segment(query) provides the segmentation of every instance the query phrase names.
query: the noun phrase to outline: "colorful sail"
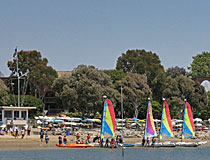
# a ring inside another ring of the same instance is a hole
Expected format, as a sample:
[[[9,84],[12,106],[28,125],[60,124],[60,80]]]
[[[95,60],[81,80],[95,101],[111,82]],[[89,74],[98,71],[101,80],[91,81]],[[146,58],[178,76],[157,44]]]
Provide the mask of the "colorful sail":
[[[103,118],[102,123],[101,134],[101,138],[105,139],[109,138],[113,138],[115,135],[115,114],[112,103],[109,99],[105,99],[104,105]]]
[[[157,134],[155,128],[153,116],[152,111],[152,105],[150,101],[148,103],[147,115],[146,120],[145,132],[144,136],[146,138],[144,139],[153,137],[157,136]]]
[[[184,114],[183,124],[182,135],[182,139],[188,138],[192,138],[190,137],[195,136],[195,129],[193,119],[191,108],[189,103],[187,102],[185,103]]]
[[[160,135],[160,139],[163,139],[173,137],[173,130],[171,120],[169,109],[167,102],[165,102],[163,103],[162,114],[161,122]]]

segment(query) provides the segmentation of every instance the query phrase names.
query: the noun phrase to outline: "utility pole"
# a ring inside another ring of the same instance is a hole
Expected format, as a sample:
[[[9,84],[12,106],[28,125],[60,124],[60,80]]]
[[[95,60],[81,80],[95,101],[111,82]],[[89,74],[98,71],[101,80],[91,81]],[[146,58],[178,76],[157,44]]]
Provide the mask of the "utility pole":
[[[124,138],[123,134],[124,136],[123,125],[123,89],[121,85],[121,110],[122,124],[122,128],[121,132],[122,136],[122,141],[123,145],[122,148],[122,157],[124,157]]]

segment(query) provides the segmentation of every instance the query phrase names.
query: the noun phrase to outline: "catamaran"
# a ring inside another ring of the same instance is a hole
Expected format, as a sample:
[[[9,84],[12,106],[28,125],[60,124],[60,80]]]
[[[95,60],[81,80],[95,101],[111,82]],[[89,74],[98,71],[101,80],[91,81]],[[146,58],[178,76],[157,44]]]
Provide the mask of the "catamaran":
[[[112,103],[109,99],[105,99],[104,103],[103,116],[102,120],[101,133],[100,137],[101,141],[105,142],[106,140],[104,139],[113,138],[115,137],[115,131],[116,127],[115,122],[115,114],[114,109]],[[100,144],[98,143],[90,143],[90,144],[95,146],[96,147],[100,146]]]
[[[161,124],[159,137],[160,139],[164,139],[173,137],[173,129],[172,125],[171,118],[168,105],[166,101],[164,101],[162,109],[162,113]],[[167,147],[175,147],[175,143],[167,142],[163,142],[165,143],[159,143],[160,145],[164,147],[164,146]],[[165,100],[164,98],[163,100]]]
[[[191,137],[195,136],[195,129],[193,119],[193,117],[190,105],[188,102],[185,102],[184,115],[183,121],[182,134],[182,140],[187,138],[191,138]],[[193,142],[177,142],[176,145],[177,146],[191,147],[195,147],[199,145],[199,143]]]
[[[157,132],[156,131],[153,117],[152,110],[152,105],[150,99],[149,99],[147,111],[146,120],[145,131],[144,135],[144,139],[146,140],[157,136]],[[136,143],[135,146],[142,146],[142,143]],[[150,146],[152,145],[148,145],[146,146]]]

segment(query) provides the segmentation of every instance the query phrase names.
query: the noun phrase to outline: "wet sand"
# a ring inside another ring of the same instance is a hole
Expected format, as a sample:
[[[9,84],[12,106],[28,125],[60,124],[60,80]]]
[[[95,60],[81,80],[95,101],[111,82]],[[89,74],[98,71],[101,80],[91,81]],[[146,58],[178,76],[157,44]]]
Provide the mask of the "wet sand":
[[[56,147],[56,143],[58,143],[58,136],[50,135],[49,136],[49,142],[47,146],[45,142],[45,141],[41,142],[39,135],[36,135],[26,136],[22,139],[20,135],[18,138],[13,137],[15,136],[7,135],[1,135],[0,138],[0,150],[32,150],[57,149],[68,149],[66,148],[62,148]],[[140,143],[142,139],[138,138],[125,138],[125,143],[134,144],[138,142]],[[76,143],[75,136],[69,135],[71,136],[67,136],[68,142],[69,143]],[[183,141],[188,141],[192,142],[192,141],[196,142],[203,141],[207,141],[205,140],[192,139],[188,139]],[[210,147],[210,139],[209,141],[208,139],[207,144],[200,146],[203,147]],[[164,141],[169,141],[169,140],[177,142],[178,141],[182,141],[179,139],[168,139]],[[85,137],[83,137],[84,139],[85,141]],[[93,138],[92,136],[91,139]]]

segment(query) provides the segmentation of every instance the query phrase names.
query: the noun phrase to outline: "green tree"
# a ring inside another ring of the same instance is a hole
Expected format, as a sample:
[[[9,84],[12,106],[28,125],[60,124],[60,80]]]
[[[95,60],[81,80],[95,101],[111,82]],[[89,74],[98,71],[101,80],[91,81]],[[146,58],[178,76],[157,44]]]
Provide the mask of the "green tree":
[[[201,111],[206,109],[207,99],[207,97],[204,88],[199,84],[193,81],[193,80],[182,75],[180,76],[175,77],[177,78],[167,77],[166,87],[163,92],[163,95],[167,100],[169,104],[169,107],[171,111],[171,116],[174,118],[182,118],[183,116],[184,103],[184,99],[188,99],[186,100],[190,103],[194,116],[199,117],[201,116]]]
[[[5,84],[4,81],[3,82],[0,78],[0,105],[3,105],[5,103],[6,99],[2,97],[9,95],[8,94],[8,92],[9,90]]]
[[[162,93],[161,88],[163,88],[158,85],[162,85],[162,82],[160,81],[164,80],[164,77],[161,77],[165,74],[163,66],[160,63],[159,56],[158,58],[157,54],[151,52],[147,52],[144,50],[128,50],[127,52],[122,54],[123,55],[119,57],[117,61],[116,69],[121,70],[124,72],[129,72],[141,74],[147,76],[147,80],[149,85],[152,89],[153,93],[153,98],[158,101],[160,101],[162,97]],[[155,87],[158,86],[159,90]]]
[[[26,80],[25,84],[28,84],[29,90],[29,94],[34,96],[37,97],[42,97],[46,94],[45,93],[46,86],[51,86],[54,80],[57,76],[57,72],[50,66],[47,66],[48,62],[47,58],[42,58],[41,53],[35,50],[31,51],[25,51],[21,50],[20,52],[14,54],[14,58],[18,56],[18,63],[19,69],[17,72],[17,66],[16,68],[17,62],[17,58],[16,58],[12,61],[8,61],[8,66],[9,68],[12,72],[11,76],[14,76],[16,72],[17,73],[21,76],[25,74],[25,73],[29,71],[28,78],[26,78]]]
[[[151,90],[149,86],[147,84],[147,80],[145,76],[143,75],[132,73],[128,73],[119,83],[119,85],[123,87],[124,103],[124,107],[125,113],[127,117],[132,116],[137,118],[138,116],[139,111],[139,107],[141,104],[145,104],[145,102],[147,99],[151,94]]]
[[[77,68],[72,71],[72,75],[70,76],[65,76],[58,78],[54,81],[53,87],[52,87],[55,92],[56,96],[61,103],[63,107],[70,110],[71,111],[83,112],[83,114],[87,114],[99,112],[101,113],[103,109],[103,96],[106,95],[112,102],[114,107],[115,107],[120,98],[120,95],[118,91],[114,89],[113,88],[112,82],[109,76],[102,71],[101,71],[97,69],[93,66],[79,65]]]
[[[33,116],[34,115],[41,115],[42,113],[43,104],[42,100],[41,100],[38,98],[28,95],[24,96],[20,96],[20,100],[24,99],[24,101],[23,106],[28,107],[36,107],[36,109],[37,110],[31,111]],[[16,106],[18,98],[18,96],[16,95],[11,94],[7,95],[6,94],[3,98],[2,96],[3,101],[2,101],[1,105],[8,106],[13,105],[11,106]]]
[[[202,77],[210,77],[210,52],[202,52],[202,54],[197,54],[196,56],[192,57],[193,59],[193,61],[190,67],[187,68],[191,71],[190,72],[189,75],[193,77],[191,78]]]
[[[186,70],[183,68],[181,68],[177,66],[169,68],[166,70],[166,76],[172,76],[170,77],[174,78],[181,75],[186,76],[187,74]]]

